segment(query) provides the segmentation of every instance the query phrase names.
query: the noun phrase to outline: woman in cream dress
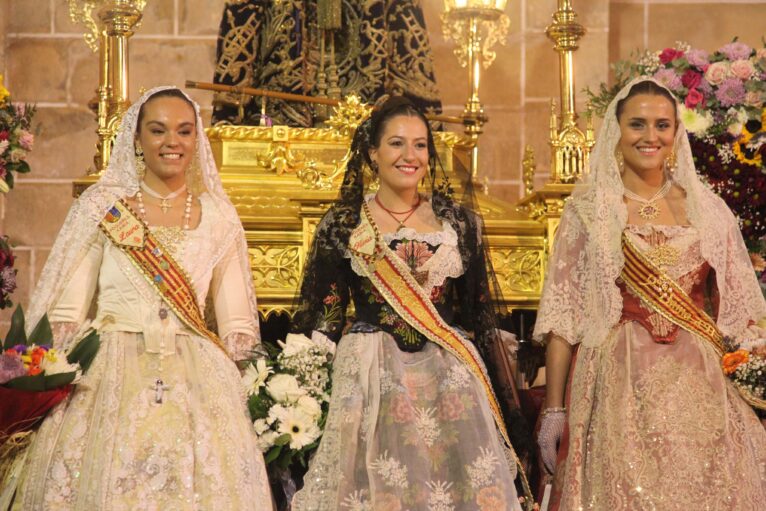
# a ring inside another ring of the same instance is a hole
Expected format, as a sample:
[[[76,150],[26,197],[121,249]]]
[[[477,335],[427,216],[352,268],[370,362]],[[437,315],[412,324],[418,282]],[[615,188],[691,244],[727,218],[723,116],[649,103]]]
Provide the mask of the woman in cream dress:
[[[14,501],[13,510],[179,510],[183,509],[272,510],[272,503],[265,467],[248,417],[235,360],[244,359],[259,342],[256,305],[243,233],[237,214],[222,189],[196,104],[176,88],[151,89],[125,113],[108,168],[100,180],[75,202],[56,241],[32,300],[29,325],[47,312],[58,348],[66,349],[88,326],[99,330],[101,350],[67,402],[56,408],[42,425],[28,454]],[[126,255],[99,230],[99,223],[119,198],[126,201],[185,272],[200,305],[212,301],[221,346],[186,325]]]

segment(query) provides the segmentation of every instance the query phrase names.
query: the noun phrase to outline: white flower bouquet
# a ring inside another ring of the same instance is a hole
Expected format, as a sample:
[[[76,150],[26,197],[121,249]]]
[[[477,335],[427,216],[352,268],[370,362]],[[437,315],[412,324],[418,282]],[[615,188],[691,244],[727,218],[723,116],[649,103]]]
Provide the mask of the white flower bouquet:
[[[242,381],[248,395],[248,406],[260,447],[268,464],[283,470],[288,468],[296,460],[305,468],[309,457],[316,448],[324,427],[329,407],[331,360],[334,350],[334,344],[327,342],[317,342],[303,335],[288,334],[284,342],[277,341],[279,347],[263,343],[269,354],[268,358],[261,357],[252,359],[245,369]]]

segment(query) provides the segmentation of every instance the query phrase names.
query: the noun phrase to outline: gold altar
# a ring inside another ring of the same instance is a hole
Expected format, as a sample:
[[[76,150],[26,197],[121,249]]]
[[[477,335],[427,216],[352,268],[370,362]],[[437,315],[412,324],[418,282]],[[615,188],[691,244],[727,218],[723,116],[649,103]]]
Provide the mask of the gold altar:
[[[224,125],[206,129],[224,185],[241,218],[246,234],[252,272],[259,299],[259,308],[264,317],[290,311],[301,277],[302,269],[315,226],[337,194],[343,175],[353,128],[360,122],[359,113],[369,108],[349,98],[336,108],[336,121],[330,119],[326,128],[261,127]],[[532,150],[527,146],[523,163],[526,195],[517,206],[493,198],[487,193],[478,195],[478,204],[484,219],[493,267],[506,305],[512,308],[536,309],[540,296],[551,244],[566,200],[576,180],[587,172],[589,152],[594,140],[589,114],[586,130],[578,128],[575,106],[573,55],[586,31],[578,22],[570,0],[557,0],[557,9],[546,32],[559,56],[560,107],[551,104],[550,141],[552,157],[549,182],[537,191],[533,186],[536,167]],[[70,0],[70,16],[87,28],[86,38],[91,46],[99,49],[100,75],[97,103],[99,141],[92,174],[74,183],[75,195],[91,184],[106,167],[113,138],[127,104],[128,42],[140,20],[146,0]],[[498,0],[497,6],[486,9],[482,2],[448,3],[444,28],[458,44],[457,52],[468,65],[471,96],[460,119],[466,133],[440,132],[435,136],[441,161],[459,197],[463,182],[476,182],[479,136],[487,119],[478,97],[480,61],[491,62],[495,55],[489,47],[504,38],[508,20],[503,11],[506,2]]]
[[[300,280],[302,268],[315,226],[338,192],[342,179],[350,141],[348,130],[325,128],[218,126],[207,131],[226,191],[237,209],[246,233],[251,267],[261,312],[265,318],[275,313],[289,312]],[[535,308],[540,295],[547,256],[546,228],[544,224],[516,211],[514,206],[482,194],[477,198],[483,215],[492,260],[505,302],[512,307]],[[465,135],[439,131],[436,141],[440,159],[459,196],[463,181],[468,178],[472,143]]]

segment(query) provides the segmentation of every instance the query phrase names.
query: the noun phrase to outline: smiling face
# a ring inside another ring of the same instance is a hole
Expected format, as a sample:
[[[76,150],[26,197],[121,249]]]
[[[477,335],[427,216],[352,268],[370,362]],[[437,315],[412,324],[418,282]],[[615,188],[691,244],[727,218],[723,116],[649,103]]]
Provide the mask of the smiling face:
[[[136,143],[143,150],[147,171],[161,180],[166,182],[178,180],[183,176],[193,160],[196,144],[196,118],[194,110],[188,102],[178,97],[165,97],[152,98],[143,105],[140,125],[136,138]]]
[[[673,148],[675,133],[677,128],[674,106],[669,99],[660,95],[641,93],[627,99],[619,117],[619,122],[621,137],[616,148],[623,153],[625,167],[640,175],[650,172],[661,171],[665,160],[670,154]]]
[[[387,120],[384,125],[378,146],[370,150],[369,154],[372,161],[377,163],[381,189],[388,188],[392,191],[399,193],[417,189],[418,184],[427,172],[429,159],[428,146],[428,128],[418,116],[398,115]]]

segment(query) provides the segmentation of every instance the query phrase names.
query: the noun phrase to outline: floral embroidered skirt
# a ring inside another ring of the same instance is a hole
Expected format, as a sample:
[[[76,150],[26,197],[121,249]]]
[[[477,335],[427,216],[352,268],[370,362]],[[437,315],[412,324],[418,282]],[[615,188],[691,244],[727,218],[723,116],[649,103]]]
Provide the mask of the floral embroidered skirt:
[[[272,510],[272,502],[265,468],[247,412],[237,367],[212,343],[196,336],[177,336],[175,354],[164,357],[160,364],[159,355],[143,352],[143,334],[116,331],[102,334],[100,351],[68,402],[61,403],[43,423],[29,452],[13,510],[163,510]],[[161,403],[157,403],[155,385],[158,377],[165,383]]]
[[[576,509],[642,511],[732,510],[751,511],[764,509],[766,498],[766,431],[756,416],[722,372],[719,357],[706,342],[682,330],[673,344],[658,344],[639,323],[630,322],[620,326],[600,349],[580,347],[572,379],[568,422],[569,442],[565,461],[557,466],[554,503],[560,498],[560,511]]]
[[[514,484],[515,468],[499,437],[482,387],[465,366],[453,356],[433,343],[428,343],[422,351],[413,353],[402,352],[389,334],[382,332],[348,334],[340,340],[334,364],[332,398],[325,432],[305,478],[305,487],[293,500],[293,511],[321,510],[388,511],[495,511],[520,509]]]

